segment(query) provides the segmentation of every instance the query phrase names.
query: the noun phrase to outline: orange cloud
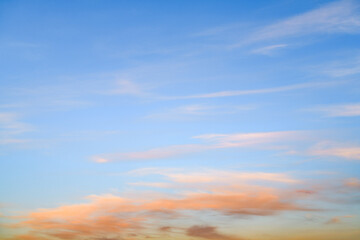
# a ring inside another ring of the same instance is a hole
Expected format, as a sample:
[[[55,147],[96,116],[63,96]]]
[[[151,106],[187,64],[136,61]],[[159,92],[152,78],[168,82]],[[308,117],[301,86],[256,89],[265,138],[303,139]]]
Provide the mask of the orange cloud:
[[[147,210],[164,210],[162,209],[171,210],[212,210],[228,215],[238,214],[243,215],[259,215],[263,216],[275,214],[280,211],[291,210],[299,210],[310,211],[311,209],[301,207],[282,199],[277,195],[269,193],[260,193],[254,194],[256,195],[244,193],[233,193],[221,194],[205,193],[191,194],[185,198],[179,199],[160,199],[143,205],[143,208]]]
[[[304,189],[290,191],[283,187],[277,188],[265,186],[266,183],[281,183],[281,186],[299,184],[291,177],[286,175],[274,173],[243,173],[233,171],[229,172],[230,180],[223,180],[216,178],[211,178],[211,173],[227,176],[225,171],[210,170],[200,174],[198,179],[195,173],[189,173],[191,181],[190,185],[184,185],[185,191],[179,191],[175,194],[162,194],[154,193],[153,195],[133,198],[127,198],[111,195],[94,195],[87,197],[87,203],[60,206],[56,208],[36,210],[22,217],[21,221],[12,225],[13,228],[30,229],[28,235],[22,235],[22,239],[67,240],[132,239],[142,239],[157,232],[159,234],[185,234],[181,229],[187,229],[186,233],[187,237],[198,237],[212,239],[240,239],[218,233],[215,228],[194,226],[190,227],[185,225],[196,223],[196,215],[207,212],[215,216],[221,216],[225,218],[233,216],[270,216],[289,211],[314,211],[313,208],[301,204],[301,199],[306,199],[310,195],[317,195],[316,191]],[[167,187],[173,190],[178,184],[182,185],[187,174],[179,175],[167,173],[169,183],[160,187]],[[191,212],[192,220],[181,227],[175,223],[187,216]],[[254,185],[253,180],[261,180],[261,185]],[[174,226],[159,228],[159,226],[169,226],[170,224]]]
[[[357,178],[348,178],[350,179],[346,179],[344,182],[344,185],[348,187],[355,188],[356,188],[360,189],[360,180]]]
[[[91,203],[62,206],[52,209],[44,209],[36,211],[24,216],[25,220],[19,223],[13,225],[13,227],[24,227],[29,228],[33,231],[32,236],[44,236],[50,239],[74,240],[89,239],[97,239],[93,236],[109,237],[116,236],[120,238],[123,235],[135,230],[138,232],[145,228],[148,221],[165,216],[157,213],[174,213],[185,210],[202,211],[207,210],[216,212],[225,215],[254,215],[263,216],[275,214],[282,211],[299,210],[311,210],[304,207],[298,206],[286,199],[282,199],[274,193],[264,193],[260,192],[256,194],[248,193],[234,193],[195,193],[187,195],[181,198],[167,198],[151,200],[126,200],[122,198],[110,195],[90,197]],[[176,214],[171,216],[177,218]],[[32,239],[29,235],[27,239]]]
[[[330,219],[325,223],[328,224],[334,224],[343,222],[340,220],[343,218],[350,218],[355,217],[351,215],[347,215],[345,216],[337,216]]]

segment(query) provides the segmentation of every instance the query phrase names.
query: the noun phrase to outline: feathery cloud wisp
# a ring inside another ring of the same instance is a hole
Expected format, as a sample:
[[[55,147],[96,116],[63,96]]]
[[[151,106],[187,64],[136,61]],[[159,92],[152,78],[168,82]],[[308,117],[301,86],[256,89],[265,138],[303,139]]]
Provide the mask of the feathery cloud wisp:
[[[22,122],[18,120],[18,115],[13,113],[7,113],[2,112],[4,113],[0,113],[0,144],[22,143],[29,141],[18,137],[22,134],[33,130],[33,127],[30,125]]]
[[[276,45],[272,45],[259,48],[252,50],[252,53],[256,54],[269,55],[273,54],[276,50],[287,47],[289,45],[287,44],[274,44]]]
[[[210,134],[195,136],[194,138],[206,141],[206,143],[198,144],[172,145],[160,148],[156,148],[145,151],[123,153],[105,154],[92,157],[92,160],[99,163],[104,163],[114,161],[139,160],[169,158],[191,153],[201,152],[207,150],[228,148],[255,147],[262,147],[274,143],[286,140],[287,141],[294,139],[300,139],[306,136],[305,132],[289,131],[285,131],[283,132],[273,132],[251,133],[225,134]]]
[[[315,34],[322,33],[326,34],[331,33],[360,33],[360,15],[358,12],[359,7],[357,3],[353,1],[348,1],[344,0],[344,1],[333,2],[318,8],[281,21],[277,23],[267,26],[251,35],[245,42],[254,42],[289,37],[302,36],[310,34]]]
[[[191,184],[204,183],[208,184],[213,183],[227,184],[238,183],[243,183],[255,181],[277,182],[288,183],[298,183],[299,181],[295,179],[284,173],[277,173],[255,172],[249,172],[229,171],[219,170],[207,169],[200,171],[188,172],[184,173],[176,169],[147,168],[146,168],[144,169],[138,169],[129,173],[131,175],[139,176],[148,175],[159,175],[167,177],[172,182],[180,184]],[[159,185],[160,187],[164,186]]]
[[[326,116],[331,117],[349,117],[360,116],[360,103],[355,103],[351,104],[333,105],[332,105],[321,107],[314,108],[311,110],[317,111],[322,113]]]
[[[226,97],[246,95],[261,94],[283,92],[304,89],[319,88],[323,87],[327,87],[339,84],[340,83],[342,83],[338,81],[334,81],[330,82],[314,82],[297,84],[277,87],[260,89],[246,90],[224,91],[209,93],[201,94],[185,96],[163,97],[166,99],[172,100],[181,99],[185,99],[208,98]]]
[[[313,148],[309,150],[309,154],[311,155],[320,156],[329,156],[343,158],[351,160],[360,160],[360,148],[359,146],[355,146],[335,143],[329,142],[320,142]]]
[[[146,95],[146,93],[143,88],[143,87],[138,84],[135,83],[135,82],[128,80],[124,79],[126,80],[120,80],[116,81],[116,86],[114,89],[107,91],[108,94],[115,95],[126,95],[141,96]]]

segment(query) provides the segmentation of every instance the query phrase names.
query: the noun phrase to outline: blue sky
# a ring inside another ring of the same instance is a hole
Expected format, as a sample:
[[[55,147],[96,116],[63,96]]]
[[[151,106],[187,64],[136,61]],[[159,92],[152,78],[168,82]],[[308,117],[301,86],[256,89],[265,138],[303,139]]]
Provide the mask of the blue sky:
[[[360,1],[301,1],[279,0],[272,1],[0,1],[0,182],[0,215],[5,239],[41,239],[48,240],[71,239],[143,239],[147,237],[159,239],[353,239],[359,236],[358,221],[360,142],[359,138],[360,94],[359,76],[360,72]],[[127,199],[126,208],[133,209],[130,213],[121,211],[109,212],[102,202],[124,207],[121,199]],[[82,212],[88,208],[95,209],[99,219],[93,218],[94,211],[82,216],[69,216],[66,209],[78,208]],[[114,216],[116,229],[101,228],[100,222]],[[55,221],[54,217],[69,224],[49,227],[43,221]],[[175,215],[170,220],[160,214],[150,215],[161,210]],[[222,198],[231,198],[235,205],[222,205]],[[77,221],[85,224],[80,230],[72,224]],[[210,205],[200,199],[211,199],[215,200]],[[97,231],[83,231],[86,226]],[[126,217],[128,226],[121,222]]]

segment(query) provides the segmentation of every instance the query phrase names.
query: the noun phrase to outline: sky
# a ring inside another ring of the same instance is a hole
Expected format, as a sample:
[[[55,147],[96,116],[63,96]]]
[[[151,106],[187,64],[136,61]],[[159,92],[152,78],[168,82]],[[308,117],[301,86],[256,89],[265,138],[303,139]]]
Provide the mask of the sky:
[[[289,0],[223,1],[219,0],[171,1],[162,0],[104,1],[97,0],[51,1],[0,0],[0,239],[9,240],[248,240],[360,240],[360,2],[356,0]]]

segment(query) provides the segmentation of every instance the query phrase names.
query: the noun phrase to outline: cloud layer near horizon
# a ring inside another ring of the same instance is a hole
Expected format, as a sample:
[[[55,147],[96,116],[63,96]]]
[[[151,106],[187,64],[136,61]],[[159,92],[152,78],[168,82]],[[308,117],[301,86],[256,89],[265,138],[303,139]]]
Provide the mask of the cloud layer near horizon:
[[[176,193],[154,192],[144,195],[140,192],[137,198],[127,198],[111,194],[87,196],[87,203],[65,205],[54,208],[37,210],[25,215],[17,217],[18,222],[7,226],[14,228],[25,228],[30,229],[27,235],[20,235],[13,239],[40,239],[75,240],[89,239],[93,240],[102,239],[140,239],[145,238],[155,232],[159,239],[163,238],[162,234],[173,234],[174,239],[182,236],[197,237],[207,239],[244,239],[240,236],[234,236],[234,234],[219,233],[216,226],[202,226],[197,224],[197,217],[199,213],[210,213],[211,217],[206,221],[211,225],[216,218],[221,216],[227,221],[231,221],[235,217],[250,217],[271,216],[293,211],[302,212],[317,212],[322,210],[314,206],[323,201],[321,194],[314,183],[305,185],[299,181],[283,174],[273,173],[264,173],[220,172],[209,169],[207,175],[203,173],[182,173],[158,169],[140,169],[130,174],[142,175],[159,174],[168,176],[167,186],[159,189],[176,189]],[[342,186],[351,190],[354,180],[344,182]],[[337,191],[334,186],[328,185],[325,191]],[[230,178],[218,181],[221,175],[230,176]],[[190,219],[194,220],[181,223],[181,219]],[[171,231],[173,223],[178,231]],[[159,224],[168,227],[158,228]],[[278,181],[281,185],[272,185]],[[331,219],[331,223],[340,222]],[[287,188],[292,185],[291,190]]]

